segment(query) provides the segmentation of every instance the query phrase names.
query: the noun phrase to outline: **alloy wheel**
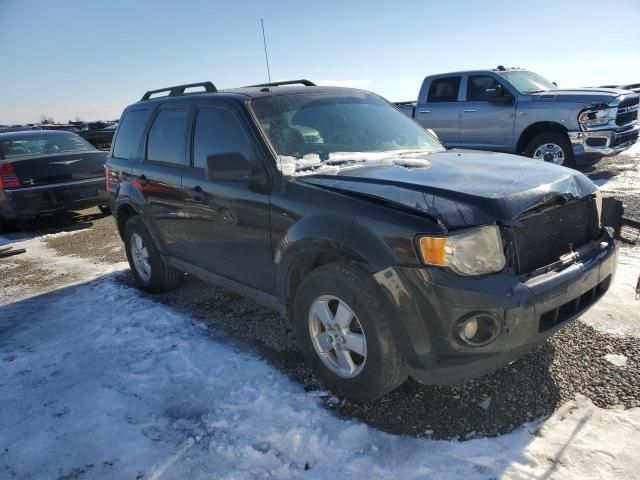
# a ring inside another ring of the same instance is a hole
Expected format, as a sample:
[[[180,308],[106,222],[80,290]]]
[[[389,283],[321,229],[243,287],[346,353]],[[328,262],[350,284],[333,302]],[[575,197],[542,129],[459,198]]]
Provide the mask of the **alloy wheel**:
[[[565,162],[565,155],[564,151],[560,145],[553,143],[545,143],[537,148],[534,153],[533,158],[538,160],[542,160],[558,165],[563,165]]]
[[[312,343],[316,352],[326,367],[333,373],[344,378],[352,378],[358,375],[364,367],[367,357],[367,344],[363,328],[354,312],[346,302],[332,295],[323,295],[315,300],[312,304],[309,313],[309,332]]]
[[[137,273],[146,283],[151,279],[151,265],[147,248],[141,236],[137,233],[132,233],[130,240],[130,248],[132,260]]]

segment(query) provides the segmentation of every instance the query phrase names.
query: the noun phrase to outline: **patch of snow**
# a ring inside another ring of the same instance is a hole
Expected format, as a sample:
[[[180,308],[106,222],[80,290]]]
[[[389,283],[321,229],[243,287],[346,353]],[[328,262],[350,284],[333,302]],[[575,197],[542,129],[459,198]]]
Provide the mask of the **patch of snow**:
[[[70,232],[62,232],[24,240],[20,242],[19,248],[25,248],[26,252],[14,257],[8,257],[12,266],[18,265],[22,262],[26,262],[39,265],[41,269],[39,273],[51,282],[36,282],[36,287],[26,287],[26,286],[7,288],[0,291],[0,305],[17,301],[53,288],[60,284],[68,285],[83,282],[95,278],[96,276],[128,268],[127,262],[104,264],[94,264],[82,258],[58,255],[56,251],[46,246],[45,239],[71,235],[79,231]],[[4,261],[0,259],[0,264],[4,268],[12,268],[8,265],[4,265]]]
[[[617,270],[613,282],[608,291],[599,301],[580,317],[581,321],[603,332],[616,335],[626,335],[640,338],[640,300],[635,299],[635,289],[640,271],[640,247],[621,247],[618,262]]]
[[[83,470],[91,477],[132,478],[215,478],[219,479],[290,478],[422,479],[427,478],[574,478],[595,479],[632,478],[640,468],[640,460],[635,453],[640,447],[640,409],[602,410],[580,395],[542,424],[528,424],[505,436],[464,441],[439,441],[396,436],[372,429],[360,421],[339,419],[320,405],[319,395],[305,393],[302,388],[258,357],[224,343],[211,329],[184,314],[142,296],[136,290],[120,285],[110,273],[83,284],[71,286],[0,307],[0,399],[0,468],[18,477],[57,477]],[[100,267],[78,259],[64,259],[56,267],[95,269],[94,276],[101,276]],[[55,253],[47,249],[40,250],[42,263],[54,262]]]
[[[624,355],[618,354],[606,354],[604,357],[605,359],[614,365],[619,367],[623,367],[627,365],[628,358]]]
[[[317,154],[308,154],[300,158],[289,156],[279,156],[279,168],[285,176],[302,176],[315,174],[334,175],[338,172],[363,166],[380,165],[398,165],[407,168],[427,168],[431,166],[430,162],[424,158],[430,153],[424,150],[391,150],[393,151],[370,152],[330,152],[328,159],[323,159]]]

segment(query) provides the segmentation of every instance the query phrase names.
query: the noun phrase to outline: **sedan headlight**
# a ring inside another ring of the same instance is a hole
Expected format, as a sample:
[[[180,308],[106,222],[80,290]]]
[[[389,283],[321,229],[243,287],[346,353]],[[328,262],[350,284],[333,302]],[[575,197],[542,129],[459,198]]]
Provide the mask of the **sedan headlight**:
[[[424,236],[419,237],[419,245],[421,257],[426,264],[437,266],[448,267],[456,273],[463,275],[480,275],[499,271],[503,269],[506,263],[499,228],[495,225],[489,225],[466,230],[446,237]]]
[[[577,118],[581,125],[588,128],[591,127],[606,125],[611,120],[616,119],[617,108],[613,107],[614,108],[589,109],[582,111]]]

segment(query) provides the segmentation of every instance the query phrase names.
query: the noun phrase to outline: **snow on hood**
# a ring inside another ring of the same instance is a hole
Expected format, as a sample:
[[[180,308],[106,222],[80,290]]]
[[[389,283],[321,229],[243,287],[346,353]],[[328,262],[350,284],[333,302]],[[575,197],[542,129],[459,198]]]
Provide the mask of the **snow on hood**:
[[[319,154],[308,154],[300,158],[289,156],[279,156],[278,169],[286,176],[303,176],[319,174],[326,175],[335,175],[343,171],[363,166],[396,165],[407,168],[427,168],[431,166],[430,162],[423,157],[432,153],[422,150],[395,150],[382,152],[330,152],[328,159],[322,159]]]

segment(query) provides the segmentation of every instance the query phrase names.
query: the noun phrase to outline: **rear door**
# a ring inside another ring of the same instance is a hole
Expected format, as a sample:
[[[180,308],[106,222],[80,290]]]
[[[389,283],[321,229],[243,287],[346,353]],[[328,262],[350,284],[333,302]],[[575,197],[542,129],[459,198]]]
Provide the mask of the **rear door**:
[[[259,152],[256,147],[256,140],[244,115],[234,106],[221,103],[202,103],[197,107],[193,130],[192,164],[183,175],[183,187],[185,202],[185,220],[189,241],[184,254],[187,261],[217,274],[268,293],[274,293],[273,264],[270,237],[270,184]],[[257,169],[261,169],[265,174],[263,181],[237,180],[207,180],[205,170],[208,155],[222,155],[233,152],[241,153],[252,161]]]
[[[460,146],[464,148],[473,148],[496,151],[511,151],[514,144],[514,127],[516,106],[514,97],[508,89],[501,84],[497,78],[484,74],[470,75],[466,78],[465,98],[462,109],[460,138]],[[512,103],[496,103],[488,101],[486,89],[502,88],[503,96],[511,97]]]
[[[454,147],[458,145],[460,137],[459,133],[460,125],[461,105],[459,101],[460,95],[461,75],[453,75],[455,76],[437,77],[433,79],[425,91],[421,91],[416,107],[415,118],[425,128],[433,129],[439,137],[446,145]]]
[[[184,240],[182,180],[182,175],[187,163],[188,139],[187,133],[192,111],[188,103],[169,102],[160,106],[154,114],[145,134],[145,145],[143,159],[133,166],[131,183],[142,197],[139,202],[143,215],[148,226],[153,229],[156,239],[162,243],[162,250],[171,255],[180,256],[181,241]]]

